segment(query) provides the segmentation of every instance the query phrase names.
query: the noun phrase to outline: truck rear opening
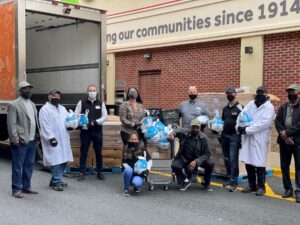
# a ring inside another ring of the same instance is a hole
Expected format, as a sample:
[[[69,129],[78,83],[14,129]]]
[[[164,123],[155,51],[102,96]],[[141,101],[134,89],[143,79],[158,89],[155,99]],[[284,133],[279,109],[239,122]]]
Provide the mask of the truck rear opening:
[[[99,23],[82,20],[42,14],[30,11],[26,11],[26,66],[27,80],[34,86],[32,99],[37,105],[46,104],[48,91],[53,88],[57,88],[63,92],[62,103],[72,108],[82,96],[86,87],[90,84],[96,84],[99,89],[100,82],[99,78],[100,36]]]
[[[103,81],[106,71],[106,16],[104,10],[80,6],[58,1],[44,0],[0,0],[0,141],[8,139],[7,126],[7,105],[19,96],[18,85],[21,81],[26,80],[34,86],[32,99],[39,107],[46,103],[49,90],[53,88],[58,88],[63,92],[62,103],[68,108],[74,108],[78,101],[85,95],[86,87],[90,84],[94,84],[98,87],[100,99],[103,95]],[[78,1],[70,1],[75,4]]]

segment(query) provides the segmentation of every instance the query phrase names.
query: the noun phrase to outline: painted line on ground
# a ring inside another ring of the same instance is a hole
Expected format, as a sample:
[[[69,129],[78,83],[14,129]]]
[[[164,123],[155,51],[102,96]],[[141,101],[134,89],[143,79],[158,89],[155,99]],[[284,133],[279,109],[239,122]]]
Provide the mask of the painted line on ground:
[[[273,171],[273,175],[277,177],[282,177],[282,172],[280,168],[273,168],[272,171]],[[291,179],[295,179],[295,170],[290,170],[290,175]]]
[[[282,198],[282,196],[275,193],[272,189],[268,183],[265,184],[266,190],[266,192],[264,196],[270,197],[287,201],[295,201],[295,198]],[[172,174],[168,173],[161,172],[157,171],[152,171],[149,173],[165,176],[172,177]],[[214,186],[223,188],[223,184],[221,183],[215,182],[211,182],[211,185]],[[202,181],[202,177],[197,177],[197,183],[201,183]],[[244,189],[241,187],[236,188],[240,191],[241,191]]]

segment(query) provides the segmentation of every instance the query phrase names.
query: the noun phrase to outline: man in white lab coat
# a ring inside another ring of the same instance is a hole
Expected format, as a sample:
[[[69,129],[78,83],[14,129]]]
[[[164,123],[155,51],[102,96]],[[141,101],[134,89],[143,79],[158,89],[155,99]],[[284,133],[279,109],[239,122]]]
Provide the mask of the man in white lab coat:
[[[52,175],[49,186],[53,188],[53,190],[58,191],[63,191],[63,187],[67,186],[67,184],[63,182],[63,175],[65,167],[67,163],[73,161],[73,157],[71,148],[70,143],[70,137],[65,124],[66,118],[69,115],[65,107],[59,104],[61,96],[61,92],[55,88],[49,92],[48,99],[50,100],[41,109],[39,113],[39,119],[41,128],[40,133],[43,151],[43,161],[45,166],[50,166]]]
[[[256,91],[256,95],[255,100],[248,103],[245,107],[242,112],[246,112],[253,119],[253,123],[247,127],[238,127],[238,132],[242,134],[242,148],[240,156],[240,160],[246,164],[246,168],[248,179],[249,186],[242,191],[244,193],[256,192],[256,196],[263,196],[265,193],[265,176],[267,159],[267,155],[269,144],[271,127],[275,114],[274,107],[269,100],[267,94],[267,89],[264,87],[258,87]]]

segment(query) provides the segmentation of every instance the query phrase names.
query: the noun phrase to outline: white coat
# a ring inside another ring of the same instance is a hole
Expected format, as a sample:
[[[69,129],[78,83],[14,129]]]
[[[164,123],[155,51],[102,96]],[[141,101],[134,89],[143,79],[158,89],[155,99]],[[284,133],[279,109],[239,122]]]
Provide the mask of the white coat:
[[[268,150],[270,138],[271,126],[274,119],[275,114],[274,107],[269,100],[258,108],[257,107],[253,100],[247,104],[243,110],[243,112],[247,112],[250,117],[252,117],[253,121],[252,125],[246,128],[246,135],[242,135],[242,149],[240,155],[240,161],[253,166],[260,167],[266,167]]]
[[[61,164],[67,162],[73,161],[73,156],[70,144],[70,137],[65,124],[66,118],[68,115],[66,108],[60,105],[56,107],[48,102],[41,109],[39,113],[40,131],[41,140],[43,152],[43,162],[45,166],[52,166]],[[49,140],[53,138],[57,139],[58,145],[54,147],[51,146]]]

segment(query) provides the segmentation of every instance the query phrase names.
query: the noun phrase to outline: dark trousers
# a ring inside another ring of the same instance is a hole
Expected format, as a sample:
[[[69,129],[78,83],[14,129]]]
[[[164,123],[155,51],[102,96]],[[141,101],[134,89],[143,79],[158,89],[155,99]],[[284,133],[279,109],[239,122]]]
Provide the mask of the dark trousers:
[[[254,190],[258,189],[256,188],[261,188],[265,190],[266,170],[266,168],[264,167],[256,167],[252,165],[248,164],[246,164],[246,171],[247,171],[249,187],[253,189]]]
[[[81,142],[80,155],[80,173],[84,173],[86,169],[86,162],[88,154],[89,147],[91,142],[93,142],[93,147],[95,152],[96,158],[96,166],[97,172],[102,172],[102,166],[103,162],[102,155],[103,135],[102,131],[97,130],[93,129],[88,129],[90,130],[81,130],[80,137]]]
[[[210,184],[211,176],[213,171],[214,165],[214,163],[209,159],[205,161],[200,165],[199,166],[198,164],[194,171],[191,171],[187,170],[187,166],[190,164],[191,160],[188,161],[181,157],[179,157],[173,161],[171,166],[173,171],[174,171],[179,185],[182,185],[184,181],[186,178],[189,179],[191,178],[194,172],[198,170],[198,167],[204,168],[205,172],[204,173],[204,182],[202,182],[206,185],[208,185]]]
[[[239,174],[239,162],[238,157],[239,159],[239,150],[241,142],[241,136],[238,134],[223,134],[221,139],[222,151],[223,149],[224,163],[226,168],[227,174],[230,179],[231,184],[232,183],[237,183],[238,178]]]
[[[31,179],[33,171],[34,163],[35,163],[36,143],[35,141],[31,141],[27,144],[22,144],[18,147],[13,147],[12,150],[12,192],[15,192],[23,190],[28,189],[31,187]]]
[[[290,166],[292,155],[294,156],[295,168],[296,176],[295,178],[296,190],[295,192],[296,196],[300,196],[300,145],[296,146],[289,146],[285,144],[280,144],[280,157],[281,169],[282,173],[283,185],[286,190],[293,190],[293,189],[290,177]]]

